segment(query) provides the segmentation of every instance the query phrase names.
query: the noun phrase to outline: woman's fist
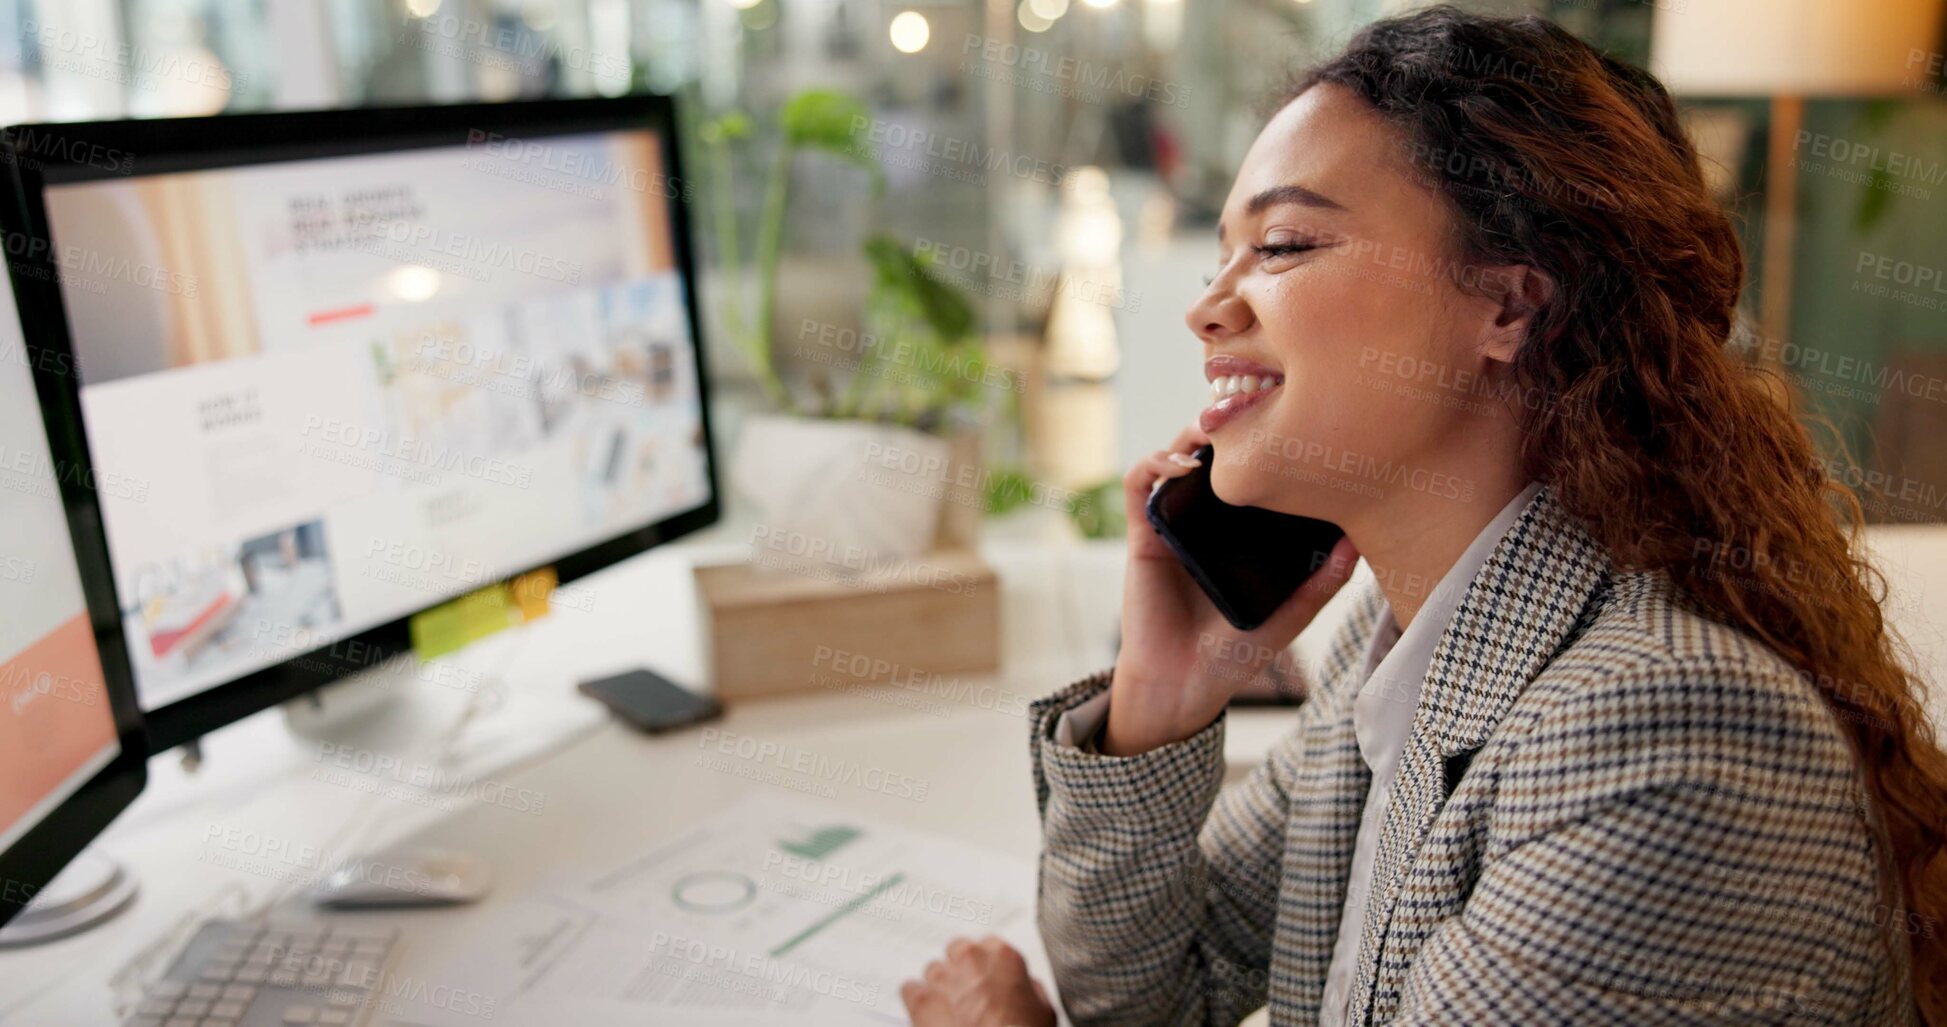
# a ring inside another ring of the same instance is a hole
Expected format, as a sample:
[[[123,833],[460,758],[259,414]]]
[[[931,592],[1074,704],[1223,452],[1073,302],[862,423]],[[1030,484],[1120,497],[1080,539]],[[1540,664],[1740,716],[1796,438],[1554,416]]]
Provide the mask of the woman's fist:
[[[956,938],[948,944],[944,958],[927,964],[921,980],[910,980],[902,984],[900,993],[914,1027],[1053,1027],[1058,1019],[1043,987],[1029,976],[1023,956],[996,935],[975,940]]]

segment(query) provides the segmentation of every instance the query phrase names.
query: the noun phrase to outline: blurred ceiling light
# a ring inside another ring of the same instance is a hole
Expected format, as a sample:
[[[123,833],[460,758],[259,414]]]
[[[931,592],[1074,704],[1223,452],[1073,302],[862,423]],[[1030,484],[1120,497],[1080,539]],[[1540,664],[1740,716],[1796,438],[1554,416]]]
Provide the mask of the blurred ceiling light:
[[[763,0],[728,0],[731,7],[740,10],[747,10],[758,5]]]
[[[1033,0],[1023,0],[1018,9],[1017,15],[1019,23],[1025,31],[1037,33],[1044,32],[1053,25],[1053,21],[1037,12],[1033,7]]]
[[[406,302],[422,302],[431,298],[438,292],[441,285],[441,273],[430,267],[422,265],[406,265],[394,269],[386,275],[386,286],[393,295]]]
[[[1115,6],[1119,0],[1083,0],[1083,2],[1089,6],[1100,9],[1104,9]]]
[[[1067,187],[1058,221],[1058,245],[1066,262],[1073,265],[1101,268],[1116,266],[1122,237],[1121,223],[1111,196],[1108,175],[1097,166],[1083,166],[1070,172],[1064,183]]]
[[[1100,381],[1113,375],[1120,363],[1120,349],[1112,306],[1121,306],[1122,278],[1120,258],[1121,222],[1109,189],[1108,175],[1099,167],[1086,166],[1071,170],[1056,219],[1055,236],[1061,258],[1059,282],[1049,308],[1044,367],[1052,377]]]
[[[1105,198],[1108,194],[1109,180],[1107,174],[1100,166],[1084,165],[1070,169],[1065,184],[1072,196],[1079,200],[1092,201]]]
[[[1025,6],[1031,9],[1037,15],[1050,22],[1057,20],[1063,16],[1069,8],[1069,0],[1027,0]]]
[[[1058,249],[1070,263],[1095,267],[1114,266],[1122,240],[1122,224],[1112,204],[1104,200],[1087,203],[1062,214],[1060,220],[1064,230]]]
[[[526,27],[537,32],[545,32],[554,28],[558,19],[558,12],[554,0],[529,0],[522,9],[521,18]]]
[[[405,0],[405,6],[409,14],[418,18],[427,18],[437,12],[441,5],[441,0]]]
[[[894,17],[890,23],[889,34],[892,45],[902,53],[916,53],[924,49],[930,37],[930,26],[925,16],[915,11],[904,11]]]

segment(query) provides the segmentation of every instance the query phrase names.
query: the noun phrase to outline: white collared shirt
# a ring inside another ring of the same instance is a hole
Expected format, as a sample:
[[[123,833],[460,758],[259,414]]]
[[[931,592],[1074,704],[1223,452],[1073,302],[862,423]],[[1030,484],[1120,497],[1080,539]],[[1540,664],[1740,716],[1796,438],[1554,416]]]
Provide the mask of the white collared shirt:
[[[1352,715],[1358,746],[1372,777],[1358,832],[1338,936],[1327,974],[1321,1008],[1320,1027],[1342,1027],[1349,1004],[1380,832],[1390,800],[1398,760],[1410,736],[1420,691],[1434,652],[1469,586],[1512,525],[1540,489],[1539,483],[1530,483],[1489,522],[1437,584],[1403,633],[1388,608],[1367,650],[1365,684],[1354,701]],[[1061,715],[1055,727],[1055,743],[1073,746],[1096,736],[1107,717],[1109,693],[1106,689]]]
[[[1398,761],[1410,737],[1421,689],[1435,650],[1467,590],[1504,536],[1541,487],[1532,482],[1490,521],[1438,583],[1402,633],[1389,607],[1368,649],[1366,682],[1353,702],[1353,722],[1359,748],[1372,776],[1357,836],[1339,932],[1327,974],[1321,1007],[1320,1027],[1342,1027],[1350,1000],[1372,880],[1379,836],[1391,798]]]

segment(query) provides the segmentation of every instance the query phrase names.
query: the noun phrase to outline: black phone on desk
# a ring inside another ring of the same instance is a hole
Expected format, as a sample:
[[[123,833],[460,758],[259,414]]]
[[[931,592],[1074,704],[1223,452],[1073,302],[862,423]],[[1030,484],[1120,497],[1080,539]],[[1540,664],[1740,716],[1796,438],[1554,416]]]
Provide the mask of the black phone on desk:
[[[1185,474],[1166,480],[1152,492],[1145,509],[1148,521],[1227,621],[1242,631],[1262,625],[1312,573],[1323,567],[1343,531],[1331,522],[1259,508],[1227,504],[1215,495],[1210,482],[1215,449],[1207,443],[1195,454],[1202,464]]]
[[[607,706],[629,724],[644,732],[657,733],[713,719],[721,715],[723,706],[713,697],[695,694],[647,668],[579,683],[579,690]]]

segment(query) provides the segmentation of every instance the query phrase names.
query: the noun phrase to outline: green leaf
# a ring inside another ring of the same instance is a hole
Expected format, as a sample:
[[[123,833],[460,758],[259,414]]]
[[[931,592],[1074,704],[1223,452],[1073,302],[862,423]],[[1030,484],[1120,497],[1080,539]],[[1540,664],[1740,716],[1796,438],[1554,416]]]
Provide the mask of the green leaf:
[[[1120,537],[1126,530],[1120,492],[1121,480],[1112,478],[1070,495],[1064,505],[1065,511],[1084,537],[1095,539]],[[1001,515],[1027,504],[1034,500],[1036,483],[1025,471],[1017,467],[1002,467],[989,470],[986,475],[985,505],[988,515]]]
[[[1026,474],[1017,468],[998,468],[990,471],[986,477],[984,493],[986,512],[991,515],[1004,514],[1025,504],[1032,498],[1034,481]]]
[[[1890,202],[1893,184],[1884,167],[1875,166],[1870,173],[1868,183],[1860,200],[1855,219],[1857,229],[1862,232],[1869,231],[1882,219]]]
[[[1854,219],[1854,228],[1860,232],[1868,232],[1887,215],[1893,195],[1893,183],[1885,168],[1876,164],[1871,170],[1869,180],[1860,196]],[[1899,109],[1898,104],[1889,100],[1879,99],[1866,101],[1855,114],[1855,132],[1859,135],[1874,135],[1886,132]]]
[[[986,364],[974,310],[953,284],[938,277],[927,260],[918,258],[890,234],[877,233],[867,239],[863,248],[874,273],[867,299],[867,320],[880,340],[863,358],[851,395],[857,398],[870,392],[893,392],[915,417],[940,416],[953,407],[978,407],[983,387]],[[879,366],[891,358],[900,363],[898,375],[879,376]],[[885,382],[868,383],[866,377],[885,377]]]
[[[865,133],[872,120],[868,108],[855,96],[838,90],[808,89],[792,97],[780,109],[779,124],[787,147],[819,150],[878,171],[877,160]]]
[[[1086,538],[1099,539],[1119,537],[1125,534],[1127,526],[1120,495],[1120,479],[1109,479],[1075,495],[1066,506],[1071,519]]]
[[[698,129],[699,136],[705,143],[714,144],[747,138],[752,134],[752,123],[750,118],[741,112],[731,111],[719,117],[704,122]]]
[[[974,310],[956,286],[940,277],[932,270],[930,260],[924,260],[911,253],[892,234],[878,233],[867,240],[864,248],[877,273],[875,288],[910,304],[914,312],[943,342],[955,343],[972,334],[977,319]]]

